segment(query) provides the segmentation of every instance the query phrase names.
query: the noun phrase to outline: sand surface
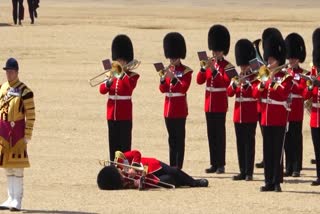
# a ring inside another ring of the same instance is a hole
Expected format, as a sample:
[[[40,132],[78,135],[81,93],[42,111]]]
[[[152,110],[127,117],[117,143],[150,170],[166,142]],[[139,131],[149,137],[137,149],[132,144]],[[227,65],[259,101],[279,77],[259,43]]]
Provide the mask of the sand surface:
[[[71,0],[67,1],[57,0],[40,1],[39,18],[34,26],[30,26],[27,12],[22,26],[12,26],[11,9],[11,1],[0,1],[0,65],[2,66],[7,58],[13,56],[18,59],[21,67],[20,78],[35,92],[36,112],[36,122],[33,139],[30,143],[29,150],[32,167],[25,170],[25,192],[23,201],[24,213],[232,213],[320,213],[319,199],[320,189],[309,185],[316,178],[315,165],[310,165],[310,159],[314,157],[309,125],[309,118],[306,113],[303,130],[304,136],[304,168],[301,178],[286,178],[282,187],[284,193],[260,193],[259,188],[263,183],[263,171],[256,168],[253,182],[235,182],[230,179],[238,170],[234,128],[232,120],[234,99],[229,99],[229,110],[227,116],[227,157],[226,173],[222,175],[206,175],[203,170],[209,165],[209,158],[205,119],[203,110],[204,94],[204,86],[197,85],[195,79],[199,64],[196,53],[201,50],[207,50],[207,33],[210,26],[219,23],[226,25],[231,33],[231,48],[227,59],[234,63],[234,45],[239,38],[254,40],[260,37],[263,29],[272,26],[277,27],[282,31],[284,36],[294,31],[300,33],[305,39],[308,54],[304,68],[310,68],[312,42],[311,37],[313,30],[319,26],[319,1],[306,0],[258,2],[253,0],[237,1],[195,1],[169,1],[121,0],[116,2],[104,0]],[[91,88],[86,81],[103,70],[101,60],[112,56],[110,50],[112,39],[118,34],[128,34],[132,39],[135,49],[135,57],[143,62],[137,71],[141,76],[134,94],[133,148],[139,149],[146,156],[153,156],[168,163],[168,151],[167,134],[162,114],[164,97],[158,90],[158,76],[154,70],[152,63],[160,61],[168,63],[163,57],[162,40],[165,34],[172,31],[179,31],[184,35],[187,43],[187,57],[184,63],[194,69],[193,80],[188,94],[189,114],[187,122],[186,148],[184,170],[194,176],[208,178],[210,183],[209,188],[166,190],[156,190],[141,192],[136,190],[116,191],[99,191],[96,185],[96,176],[101,167],[97,160],[103,158],[108,159],[107,132],[107,124],[105,118],[105,106],[106,98],[98,93],[98,88]],[[0,202],[6,199],[6,182],[4,171],[0,169]],[[256,160],[260,162],[262,148],[260,130],[257,128]],[[1,75],[0,82],[5,81],[5,76]]]

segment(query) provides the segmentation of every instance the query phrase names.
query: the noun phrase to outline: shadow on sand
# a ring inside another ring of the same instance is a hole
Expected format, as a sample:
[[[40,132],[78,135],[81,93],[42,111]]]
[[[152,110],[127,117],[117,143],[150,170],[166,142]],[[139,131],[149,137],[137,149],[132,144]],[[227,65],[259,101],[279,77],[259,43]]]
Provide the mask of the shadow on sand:
[[[0,23],[0,27],[9,27],[13,25],[5,23]]]
[[[33,214],[31,213],[38,214],[42,213],[46,214],[44,213],[57,214],[97,214],[99,213],[92,212],[88,212],[74,211],[58,210],[22,210],[22,213],[28,213]]]

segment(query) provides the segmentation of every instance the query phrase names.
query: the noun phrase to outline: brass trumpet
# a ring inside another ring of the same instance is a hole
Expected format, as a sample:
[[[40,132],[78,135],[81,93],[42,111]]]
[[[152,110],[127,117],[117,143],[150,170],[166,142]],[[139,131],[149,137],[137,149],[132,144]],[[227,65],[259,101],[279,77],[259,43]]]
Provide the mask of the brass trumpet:
[[[216,57],[214,56],[212,57],[208,57],[208,59],[206,60],[200,60],[200,66],[205,69],[207,69],[211,65],[213,60],[217,61],[216,60]]]
[[[255,70],[253,71],[249,74],[241,76],[239,75],[240,76],[236,76],[232,78],[234,82],[236,85],[240,85],[242,83],[251,83],[255,81],[256,80],[255,78],[251,80],[248,80],[248,78],[254,75],[257,75],[258,71],[259,70]]]
[[[285,64],[280,66],[279,66],[275,68],[271,69],[267,66],[264,65],[260,67],[259,71],[255,74],[257,74],[257,76],[255,80],[259,80],[260,82],[264,82],[268,80],[270,78],[271,74],[275,75],[276,74],[279,72],[283,72],[287,73],[288,63]]]
[[[171,72],[174,76],[174,73],[173,73],[175,70],[175,66],[176,62],[180,59],[177,59],[177,60],[171,63],[166,67],[163,66],[163,63],[159,62],[161,63],[154,63],[154,66],[156,70],[161,78],[166,76],[168,72]]]
[[[128,63],[122,66],[120,63],[116,61],[111,64],[110,68],[107,69],[103,72],[95,76],[88,81],[91,87],[95,87],[95,86],[99,85],[109,79],[113,78],[113,77],[117,78],[121,78],[125,72],[138,68],[141,63],[140,61],[134,59]]]

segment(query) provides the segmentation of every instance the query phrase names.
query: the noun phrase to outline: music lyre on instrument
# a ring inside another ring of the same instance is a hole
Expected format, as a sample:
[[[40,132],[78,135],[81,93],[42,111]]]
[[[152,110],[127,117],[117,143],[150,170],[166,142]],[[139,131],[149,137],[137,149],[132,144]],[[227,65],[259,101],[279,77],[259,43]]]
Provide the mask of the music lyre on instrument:
[[[167,67],[164,67],[163,63],[159,62],[160,63],[154,63],[154,66],[156,70],[159,74],[160,77],[164,77],[169,76],[171,78],[175,77],[180,81],[174,73],[175,69],[175,65],[173,65],[177,62],[170,63]]]
[[[200,66],[204,69],[208,68],[209,66],[210,68],[211,62],[214,58],[214,57],[209,58],[206,52],[207,51],[200,51],[196,54],[198,54],[198,57],[200,62]]]

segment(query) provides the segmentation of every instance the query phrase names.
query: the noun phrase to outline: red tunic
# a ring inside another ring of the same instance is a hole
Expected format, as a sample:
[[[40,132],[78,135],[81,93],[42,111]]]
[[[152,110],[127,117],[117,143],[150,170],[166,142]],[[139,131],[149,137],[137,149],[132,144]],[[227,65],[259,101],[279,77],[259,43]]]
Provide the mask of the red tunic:
[[[153,173],[161,169],[162,168],[161,165],[160,161],[154,158],[145,157],[141,157],[141,153],[137,150],[133,150],[124,153],[125,158],[126,158],[130,165],[134,163],[141,163],[146,170],[147,168],[146,175],[147,177],[153,179],[153,181],[148,180],[148,182],[150,182],[154,184],[157,184],[157,180],[158,182],[160,179],[154,175],[151,173]],[[123,163],[124,161],[120,159],[116,159],[119,163]]]
[[[176,84],[171,84],[171,78],[165,77],[164,83],[160,83],[159,88],[161,92],[166,94],[165,98],[164,107],[164,118],[186,118],[188,114],[187,97],[187,92],[189,88],[191,82],[192,74],[192,70],[184,65],[180,64],[180,65],[175,67],[174,74],[178,80]]]
[[[253,89],[258,85],[259,81],[256,80],[248,85],[249,84],[243,85],[245,84],[242,84],[235,89],[233,89],[232,85],[232,81],[231,83],[227,90],[227,93],[229,97],[236,96],[235,100],[234,111],[233,119],[234,123],[254,123],[258,121],[257,103],[257,99],[253,97]],[[252,77],[248,80],[252,79],[251,80],[255,77]]]
[[[204,108],[205,112],[227,112],[228,107],[228,103],[226,90],[230,83],[230,80],[225,71],[226,66],[227,67],[232,66],[229,62],[223,59],[219,60],[216,64],[216,68],[218,71],[218,73],[214,78],[211,71],[211,68],[207,68],[205,72],[203,72],[199,71],[197,75],[197,83],[201,85],[202,83],[203,85],[206,81],[205,103],[205,104]]]
[[[300,75],[303,71],[303,69],[299,68],[295,68],[297,69],[289,69],[293,74],[294,76],[292,82],[291,95],[292,99],[291,110],[289,113],[289,121],[301,121],[303,120],[304,110],[304,103],[303,92],[306,87],[306,81],[300,77]]]
[[[100,93],[105,94],[109,93],[109,97],[107,102],[106,115],[106,120],[132,120],[132,102],[131,98],[133,91],[136,86],[139,75],[133,72],[126,72],[124,76],[120,79],[114,77],[112,84],[109,89],[104,82],[100,86]]]
[[[287,101],[289,94],[291,90],[293,76],[288,74],[286,75],[282,72],[278,72],[275,76],[275,81],[279,83],[279,85],[275,90],[271,85],[271,81],[270,79],[266,81],[264,90],[260,90],[260,83],[254,90],[252,95],[256,98],[261,98],[261,126],[285,126],[287,121]]]
[[[310,126],[313,128],[319,128],[320,126],[320,87],[316,87],[316,86],[310,91],[309,92],[308,88],[305,88],[303,93],[303,97],[306,99],[312,99],[312,107],[310,117]],[[316,80],[320,80],[320,76],[316,78],[318,79]],[[314,73],[313,70],[312,73]]]

